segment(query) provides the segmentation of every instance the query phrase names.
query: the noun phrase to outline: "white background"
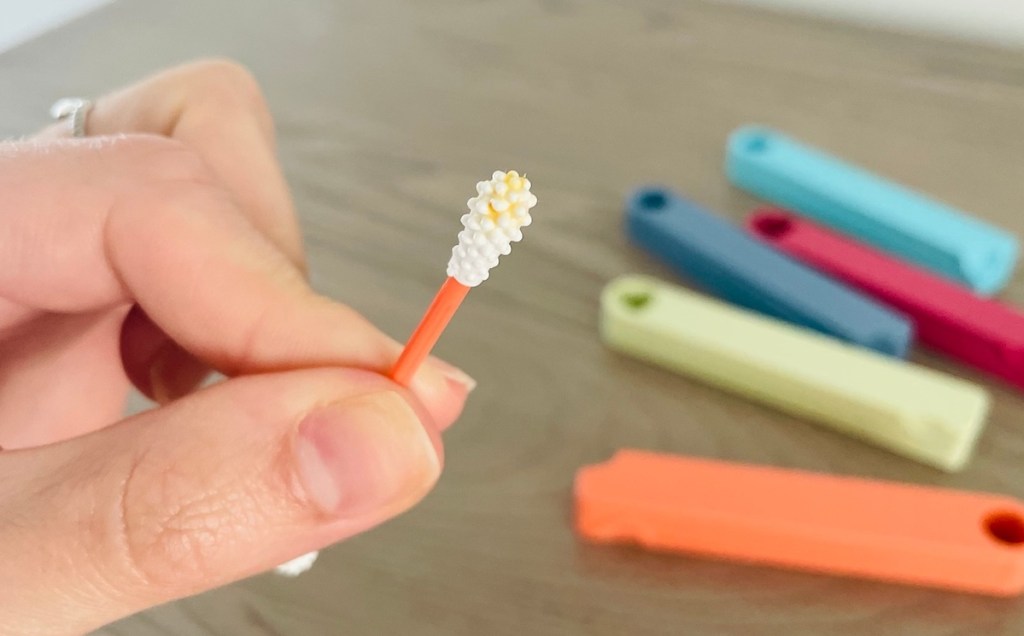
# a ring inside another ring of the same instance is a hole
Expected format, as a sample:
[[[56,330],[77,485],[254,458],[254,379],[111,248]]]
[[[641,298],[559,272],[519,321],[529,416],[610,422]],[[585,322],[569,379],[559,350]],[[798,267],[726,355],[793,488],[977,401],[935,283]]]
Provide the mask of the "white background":
[[[771,9],[795,11],[895,30],[918,32],[969,40],[992,45],[1024,48],[1024,0],[726,0],[734,4],[749,4]]]
[[[79,15],[111,1],[112,0],[0,0],[0,52],[13,47],[27,39],[53,28]]]
[[[1024,0],[719,0],[736,4],[749,4],[775,10],[794,11],[894,30],[926,33],[969,40],[992,45],[1024,48]],[[113,0],[0,0],[0,52],[40,33],[55,27],[85,12]]]

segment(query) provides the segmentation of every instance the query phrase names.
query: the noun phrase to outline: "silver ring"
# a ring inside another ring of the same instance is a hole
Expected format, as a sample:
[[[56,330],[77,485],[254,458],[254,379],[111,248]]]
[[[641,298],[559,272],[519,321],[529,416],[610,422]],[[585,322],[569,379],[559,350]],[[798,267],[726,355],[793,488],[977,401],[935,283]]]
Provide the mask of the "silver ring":
[[[52,118],[58,121],[68,119],[71,133],[73,137],[82,137],[86,136],[86,121],[88,114],[92,107],[92,101],[82,98],[63,98],[56,101],[50,108],[50,114]]]

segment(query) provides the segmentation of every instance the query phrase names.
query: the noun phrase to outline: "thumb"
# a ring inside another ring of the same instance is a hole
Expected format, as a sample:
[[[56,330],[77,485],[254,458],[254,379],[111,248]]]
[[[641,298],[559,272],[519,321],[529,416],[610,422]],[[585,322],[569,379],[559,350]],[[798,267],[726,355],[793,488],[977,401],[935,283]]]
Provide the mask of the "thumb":
[[[378,375],[359,371],[321,369],[242,377],[222,383],[90,435],[46,447],[0,453],[0,630],[5,634],[51,635],[81,633],[156,604],[212,588],[271,568],[291,558],[359,533],[404,511],[424,496],[439,476],[442,462],[438,434],[422,408],[401,388]]]

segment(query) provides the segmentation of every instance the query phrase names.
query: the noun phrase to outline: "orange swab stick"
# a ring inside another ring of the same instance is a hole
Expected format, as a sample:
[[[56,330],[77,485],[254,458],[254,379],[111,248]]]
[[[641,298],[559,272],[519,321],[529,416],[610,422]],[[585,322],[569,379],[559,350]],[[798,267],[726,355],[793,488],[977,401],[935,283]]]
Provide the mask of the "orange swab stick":
[[[460,283],[453,277],[449,277],[442,286],[406,345],[398,360],[391,371],[390,377],[399,384],[408,385],[416,371],[429,354],[431,350],[468,293],[470,288]]]
[[[497,265],[499,257],[510,252],[512,243],[522,239],[521,229],[532,222],[529,211],[536,203],[537,199],[530,191],[530,181],[515,171],[504,172],[495,171],[489,181],[482,181],[477,184],[477,195],[468,200],[469,213],[462,217],[463,229],[448,265],[448,276],[390,373],[390,377],[399,384],[408,385],[416,371],[426,358],[471,288],[478,285],[488,278],[490,269]]]
[[[648,549],[699,555],[998,596],[1016,595],[1024,591],[1024,503],[1006,496],[847,477],[630,450],[620,451],[606,463],[580,468],[575,479],[576,526],[579,533],[595,543],[636,543]]]

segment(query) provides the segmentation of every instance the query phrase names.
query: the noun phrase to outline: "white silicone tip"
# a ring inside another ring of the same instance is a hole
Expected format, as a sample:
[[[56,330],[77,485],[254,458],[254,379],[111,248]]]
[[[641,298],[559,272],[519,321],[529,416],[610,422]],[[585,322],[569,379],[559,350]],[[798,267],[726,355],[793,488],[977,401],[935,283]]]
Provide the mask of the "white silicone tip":
[[[490,270],[497,265],[500,256],[510,252],[511,244],[522,239],[522,228],[531,224],[530,209],[536,205],[538,199],[530,191],[530,181],[515,171],[504,172],[496,170],[489,181],[482,181],[477,184],[477,195],[466,202],[470,211],[461,218],[464,228],[458,237],[459,243],[453,249],[447,270],[448,275],[466,287],[475,287],[488,278]]]
[[[317,559],[319,553],[315,551],[303,555],[276,567],[275,572],[281,575],[291,577],[295,577],[309,570]]]

